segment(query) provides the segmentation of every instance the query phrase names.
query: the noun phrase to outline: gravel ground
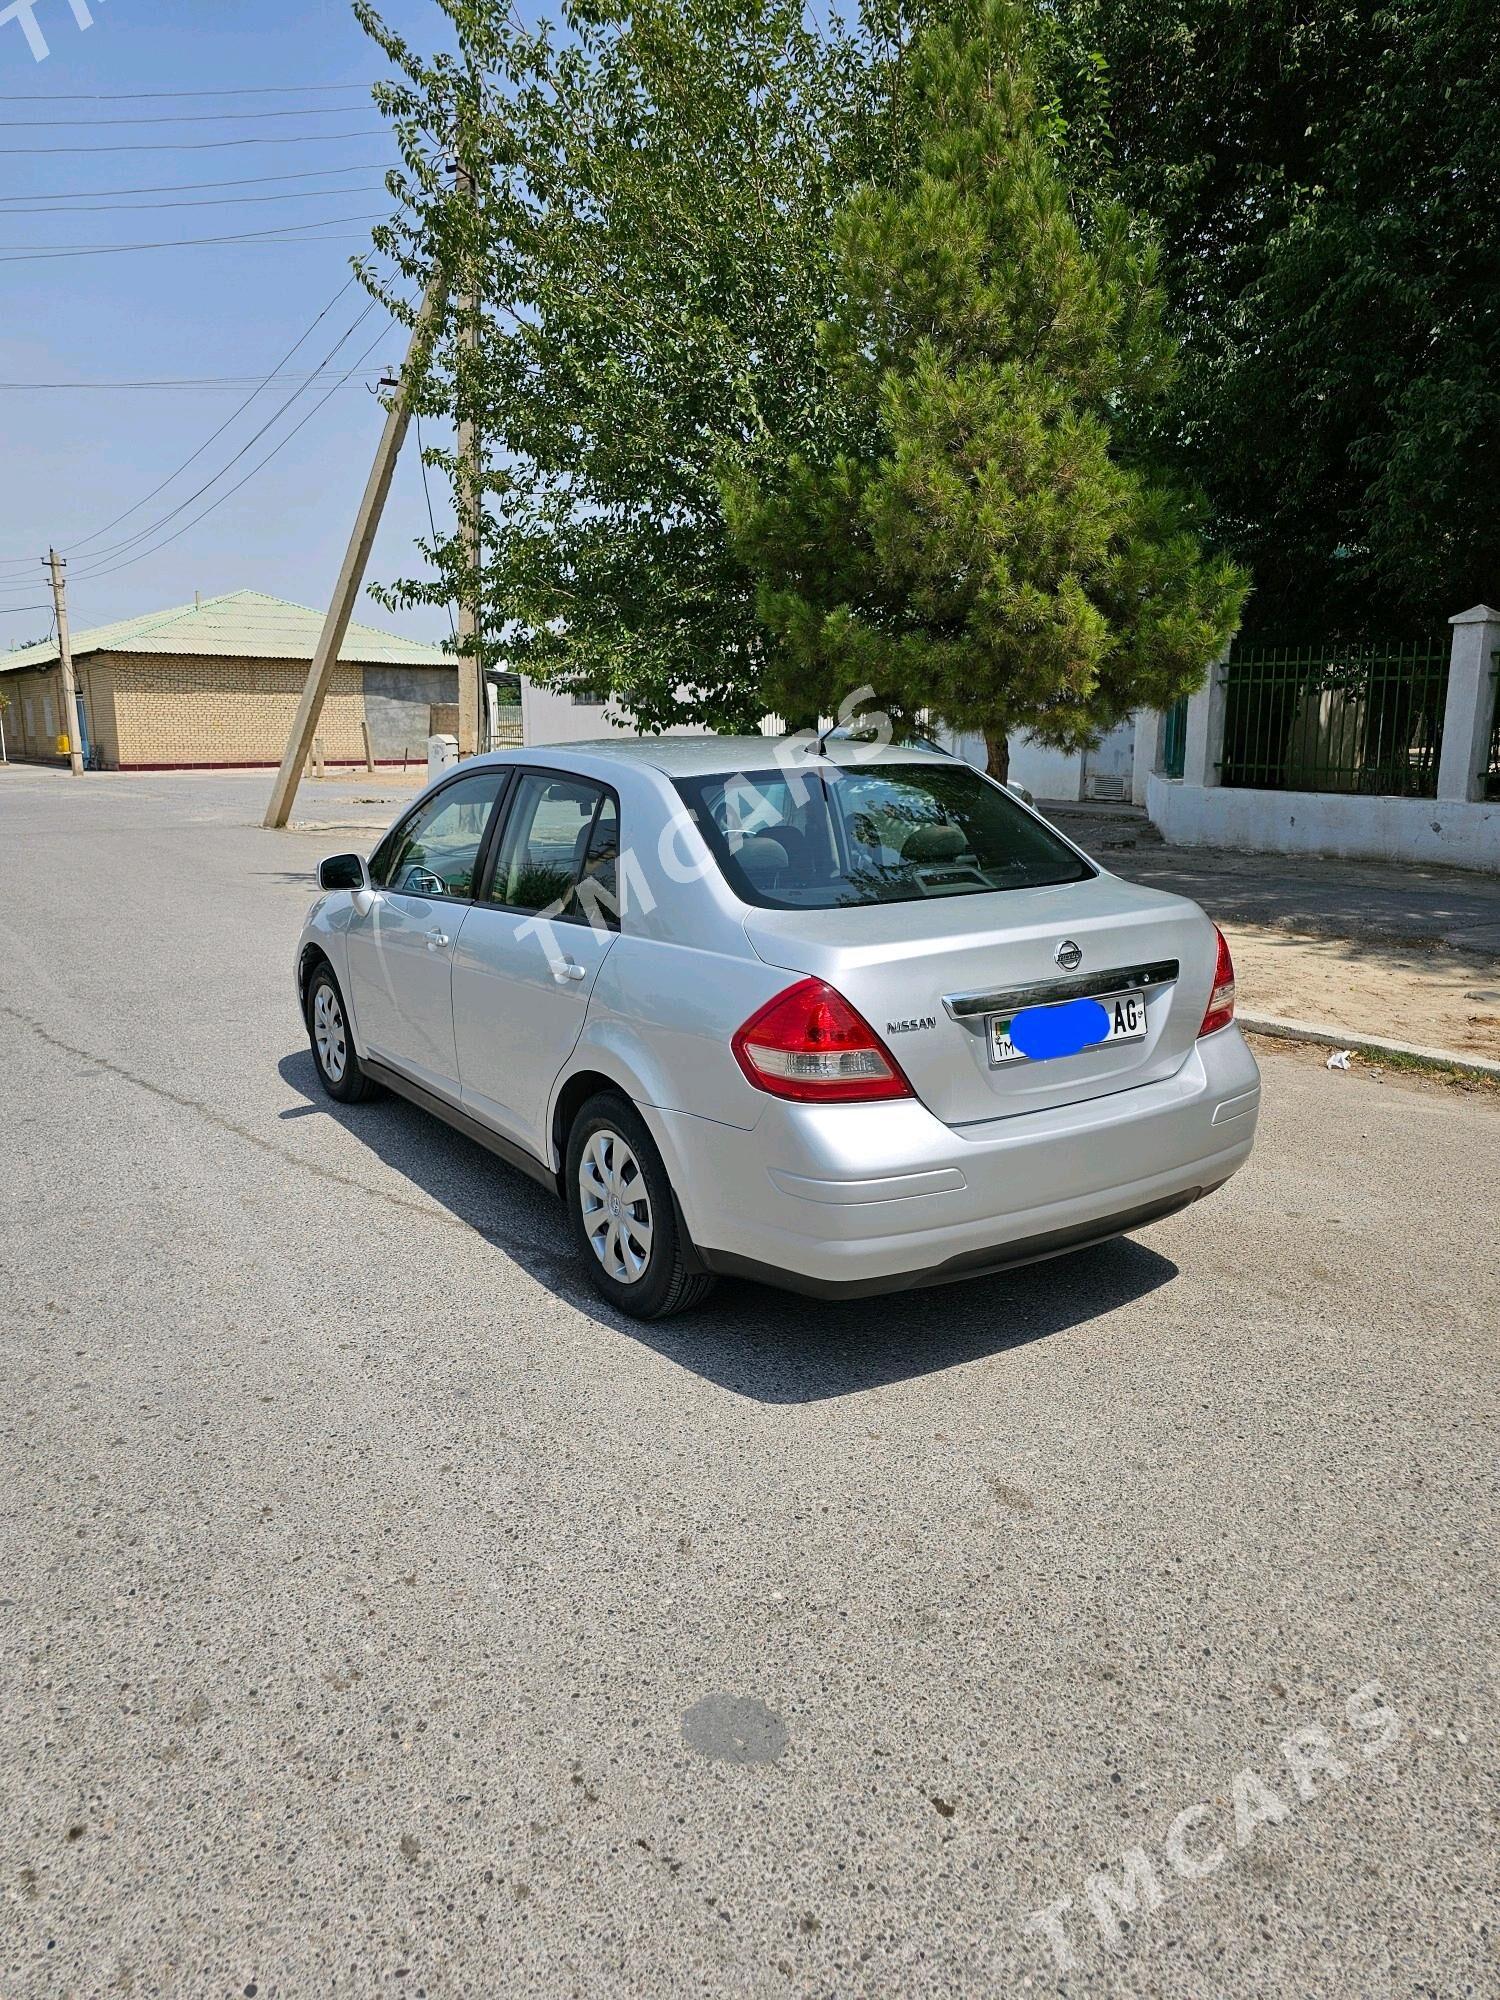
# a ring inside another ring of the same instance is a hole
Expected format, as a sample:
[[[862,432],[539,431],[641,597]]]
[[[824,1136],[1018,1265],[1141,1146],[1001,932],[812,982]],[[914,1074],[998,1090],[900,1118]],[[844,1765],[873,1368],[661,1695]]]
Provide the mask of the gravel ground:
[[[1494,1484],[1500,1106],[1270,1057],[1257,1157],[1219,1197],[1126,1241],[997,1280],[838,1309],[727,1284],[699,1317],[648,1330],[615,1319],[585,1291],[545,1194],[401,1102],[337,1108],[318,1096],[289,990],[289,953],[327,835],[261,833],[262,778],[98,778],[0,770],[0,1300],[0,1730],[0,1995],[773,1995],[1494,1996],[1497,1973]],[[303,798],[327,825],[384,820],[378,779]],[[1122,1927],[1097,1883],[1136,1848],[1157,1887]],[[1280,1744],[1321,1728],[1338,1765],[1294,1777]],[[1067,1973],[1029,1916],[1062,1900]]]

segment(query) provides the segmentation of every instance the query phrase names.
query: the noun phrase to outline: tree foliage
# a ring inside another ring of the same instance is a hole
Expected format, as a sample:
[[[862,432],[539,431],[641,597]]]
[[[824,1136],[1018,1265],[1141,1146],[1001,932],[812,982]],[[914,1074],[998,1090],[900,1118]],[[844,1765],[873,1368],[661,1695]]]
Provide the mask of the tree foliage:
[[[1009,0],[976,0],[923,30],[907,65],[913,156],[893,181],[856,190],[836,220],[836,293],[820,347],[837,411],[833,427],[768,470],[736,466],[724,480],[733,537],[759,577],[759,610],[770,635],[767,692],[791,719],[831,713],[849,690],[868,683],[885,706],[909,714],[924,710],[989,738],[991,767],[1004,771],[1006,734],[1019,726],[1058,746],[1079,747],[1139,705],[1163,706],[1195,686],[1236,623],[1245,583],[1229,562],[1202,556],[1192,502],[1150,464],[1151,414],[1171,381],[1173,352],[1162,328],[1154,255],[1117,204],[1089,202],[1067,183],[1059,124],[1038,85],[1025,13]]]
[[[1097,165],[1159,231],[1171,324],[1185,346],[1174,448],[1211,497],[1219,539],[1255,572],[1249,622],[1265,633],[1428,631],[1449,612],[1500,595],[1500,305],[1500,61],[1493,9],[1472,0],[1058,0],[1053,48],[1058,89]]]
[[[427,59],[387,29],[367,3],[357,10],[399,73],[382,97],[404,149],[397,220],[377,240],[413,289],[441,258],[456,275],[426,366],[419,408],[476,425],[483,449],[481,602],[512,666],[542,678],[618,694],[647,728],[685,720],[745,729],[760,715],[760,631],[752,579],[728,542],[717,483],[726,464],[759,469],[816,440],[829,418],[815,331],[828,309],[830,221],[845,188],[891,140],[891,92],[877,87],[892,46],[882,30],[813,35],[790,0],[638,0],[628,6],[569,0],[558,31],[524,29],[500,0],[442,0],[461,54]],[[443,602],[471,588],[467,532],[433,545],[436,579],[397,586],[396,602]],[[471,204],[442,168],[450,150],[479,193]],[[461,483],[452,450],[432,448],[427,456]]]
[[[419,407],[473,426],[482,442],[482,490],[469,497],[452,449],[429,450],[460,491],[462,532],[431,547],[436,576],[395,586],[392,600],[444,602],[474,585],[510,664],[543,679],[614,694],[648,728],[681,721],[750,729],[769,705],[793,720],[828,712],[865,682],[903,713],[929,710],[998,741],[1021,725],[1056,743],[1081,744],[1141,702],[1164,702],[1196,682],[1235,618],[1241,582],[1227,563],[1201,560],[1193,502],[1150,467],[1152,428],[1171,369],[1149,250],[1121,208],[1088,199],[1068,174],[1099,142],[1081,107],[1068,127],[1034,75],[1019,5],[962,6],[921,29],[899,11],[811,30],[794,0],[570,0],[558,30],[524,28],[499,0],[443,0],[459,55],[425,58],[358,4],[398,75],[382,96],[403,148],[398,217],[377,239],[411,290],[440,262],[454,281],[424,360]],[[1049,27],[1056,64],[1066,68],[1073,45]],[[1086,56],[1069,70],[1076,99],[1091,70]]]

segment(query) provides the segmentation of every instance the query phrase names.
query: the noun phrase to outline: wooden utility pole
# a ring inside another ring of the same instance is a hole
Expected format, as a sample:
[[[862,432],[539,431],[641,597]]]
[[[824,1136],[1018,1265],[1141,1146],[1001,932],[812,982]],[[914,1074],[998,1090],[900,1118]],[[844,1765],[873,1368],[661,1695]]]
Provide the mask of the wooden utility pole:
[[[449,285],[445,273],[433,276],[414,328],[396,395],[386,420],[367,485],[263,822],[268,829],[286,826],[362,582],[410,419],[409,391],[414,361],[443,305]]]
[[[458,509],[468,583],[457,612],[457,637],[460,643],[459,674],[458,754],[461,759],[488,748],[488,704],[479,613],[482,559],[480,437],[477,426],[466,414],[459,421],[457,438],[459,473]],[[478,343],[479,302],[475,294],[471,264],[465,276],[459,311],[460,370],[471,360]],[[475,200],[474,175],[459,161],[455,169],[456,188],[472,211]],[[472,384],[460,384],[460,407],[472,406]]]
[[[68,746],[71,775],[83,775],[83,764],[79,740],[78,706],[66,602],[65,562],[53,549],[49,549],[48,563],[57,623],[62,689],[63,729]]]

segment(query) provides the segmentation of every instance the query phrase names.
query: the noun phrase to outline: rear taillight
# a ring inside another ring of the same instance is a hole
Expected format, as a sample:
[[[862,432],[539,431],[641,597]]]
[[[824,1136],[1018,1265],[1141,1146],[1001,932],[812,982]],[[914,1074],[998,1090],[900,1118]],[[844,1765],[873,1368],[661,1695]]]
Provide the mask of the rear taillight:
[[[826,982],[809,977],[779,994],[747,1020],[732,1038],[732,1051],[750,1084],[782,1099],[804,1102],[855,1102],[910,1097],[911,1086],[880,1039],[859,1013]]]
[[[1215,926],[1217,945],[1217,960],[1212,993],[1199,1032],[1200,1039],[1224,1028],[1233,1021],[1235,1008],[1235,975],[1230,951],[1223,933]]]

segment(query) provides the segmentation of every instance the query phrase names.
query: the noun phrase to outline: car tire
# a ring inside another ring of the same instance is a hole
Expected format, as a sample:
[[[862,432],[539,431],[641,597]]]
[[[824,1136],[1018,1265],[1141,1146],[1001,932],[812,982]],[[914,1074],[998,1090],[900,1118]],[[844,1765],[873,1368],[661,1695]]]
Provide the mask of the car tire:
[[[377,1087],[364,1073],[353,1042],[343,997],[331,968],[325,962],[315,967],[306,988],[306,1021],[314,1063],[321,1086],[328,1095],[342,1103],[358,1103],[373,1095]]]
[[[612,1092],[592,1096],[575,1116],[566,1147],[563,1190],[576,1243],[594,1285],[607,1302],[627,1316],[654,1321],[692,1309],[712,1291],[714,1278],[692,1268],[694,1261],[664,1164],[644,1120],[625,1097]]]

